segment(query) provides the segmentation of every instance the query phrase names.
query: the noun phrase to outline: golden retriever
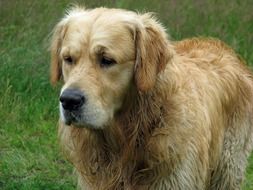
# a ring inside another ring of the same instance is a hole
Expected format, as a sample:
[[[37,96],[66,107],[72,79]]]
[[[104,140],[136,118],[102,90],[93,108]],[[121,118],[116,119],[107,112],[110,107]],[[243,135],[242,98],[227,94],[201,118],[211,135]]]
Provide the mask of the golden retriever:
[[[196,38],[175,42],[168,39],[165,30],[150,13],[141,14],[119,9],[98,8],[90,10],[74,6],[56,26],[53,34],[51,48],[51,83],[55,83],[62,77],[64,81],[60,96],[60,112],[59,133],[61,144],[66,154],[76,169],[78,176],[78,184],[81,189],[103,190],[108,189],[129,189],[137,190],[141,189],[168,190],[231,190],[240,189],[247,164],[247,159],[252,149],[253,141],[253,75],[236,53],[221,41],[209,38]]]

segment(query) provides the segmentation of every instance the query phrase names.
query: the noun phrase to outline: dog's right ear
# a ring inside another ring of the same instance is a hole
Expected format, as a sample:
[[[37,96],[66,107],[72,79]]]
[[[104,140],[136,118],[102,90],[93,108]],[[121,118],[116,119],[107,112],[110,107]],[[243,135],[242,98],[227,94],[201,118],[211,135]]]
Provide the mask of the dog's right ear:
[[[142,15],[138,15],[138,18],[136,24],[135,36],[136,52],[136,59],[134,72],[135,82],[137,87],[140,92],[145,92],[153,88],[155,85],[158,74],[165,69],[166,65],[171,62],[174,54],[174,51],[167,37],[167,33],[163,27],[151,14],[147,13]]]
[[[52,37],[50,49],[51,53],[51,59],[50,76],[50,80],[52,85],[56,84],[57,80],[58,82],[61,77],[62,73],[62,65],[60,57],[60,54],[62,42],[67,29],[66,23],[65,20],[63,20],[59,22],[54,29]]]

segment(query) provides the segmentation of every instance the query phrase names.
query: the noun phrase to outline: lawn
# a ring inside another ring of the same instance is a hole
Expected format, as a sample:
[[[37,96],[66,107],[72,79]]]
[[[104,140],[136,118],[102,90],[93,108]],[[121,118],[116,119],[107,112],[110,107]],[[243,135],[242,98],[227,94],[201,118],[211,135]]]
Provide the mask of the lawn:
[[[48,80],[50,56],[48,51],[50,31],[63,15],[65,8],[75,1],[61,0],[63,1],[53,0],[38,1],[30,0],[0,0],[0,126],[0,189],[9,190],[17,189],[22,190],[38,189],[63,190],[75,189],[76,182],[70,164],[65,160],[58,147],[57,135],[58,103],[59,86],[51,87]],[[179,1],[173,0],[162,0],[158,1],[150,0],[143,1],[129,0],[90,0],[85,2],[86,7],[104,6],[125,8],[145,12],[149,11],[156,12],[157,16],[168,30],[172,39],[177,40],[188,37],[197,36],[211,36],[220,38],[235,49],[246,61],[249,65],[253,63],[253,0],[225,0],[221,1],[215,0],[204,1],[198,0],[184,0]],[[249,159],[249,166],[247,170],[247,178],[243,190],[253,190],[253,156]]]

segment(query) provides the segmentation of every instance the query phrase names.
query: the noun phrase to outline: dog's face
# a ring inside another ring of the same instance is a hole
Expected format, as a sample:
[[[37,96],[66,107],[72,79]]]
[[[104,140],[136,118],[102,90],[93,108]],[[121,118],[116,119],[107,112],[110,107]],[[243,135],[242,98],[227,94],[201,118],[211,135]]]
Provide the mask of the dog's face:
[[[114,9],[106,9],[102,8],[91,10],[84,10],[79,8],[75,8],[57,25],[53,37],[51,49],[52,62],[51,65],[51,80],[54,84],[62,75],[64,82],[60,96],[60,113],[61,121],[68,125],[83,127],[102,128],[108,124],[114,117],[115,112],[121,108],[126,95],[131,86],[134,85],[141,91],[146,91],[154,86],[157,73],[162,69],[167,62],[170,55],[166,52],[167,44],[166,35],[161,27],[149,16],[140,16],[132,12]]]
[[[62,61],[62,72],[65,83],[62,89],[60,98],[61,102],[60,107],[61,119],[67,123],[81,126],[86,125],[94,127],[100,127],[104,125],[113,118],[113,114],[120,108],[124,95],[128,88],[132,79],[134,62],[135,58],[134,43],[131,34],[124,25],[118,22],[118,18],[112,17],[109,12],[103,13],[103,16],[99,16],[100,10],[83,13],[70,19],[61,45],[60,58]],[[77,100],[67,100],[72,98]]]

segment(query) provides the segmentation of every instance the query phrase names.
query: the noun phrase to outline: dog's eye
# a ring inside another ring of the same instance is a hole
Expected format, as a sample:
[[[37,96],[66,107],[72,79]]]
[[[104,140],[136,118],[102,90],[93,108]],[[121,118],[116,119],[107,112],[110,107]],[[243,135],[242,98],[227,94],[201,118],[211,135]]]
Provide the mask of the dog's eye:
[[[68,64],[73,64],[74,62],[72,57],[70,56],[66,56],[65,58],[64,56],[64,61]]]
[[[103,67],[107,67],[112,65],[116,63],[117,62],[113,59],[106,57],[103,56],[100,61],[100,65]]]

